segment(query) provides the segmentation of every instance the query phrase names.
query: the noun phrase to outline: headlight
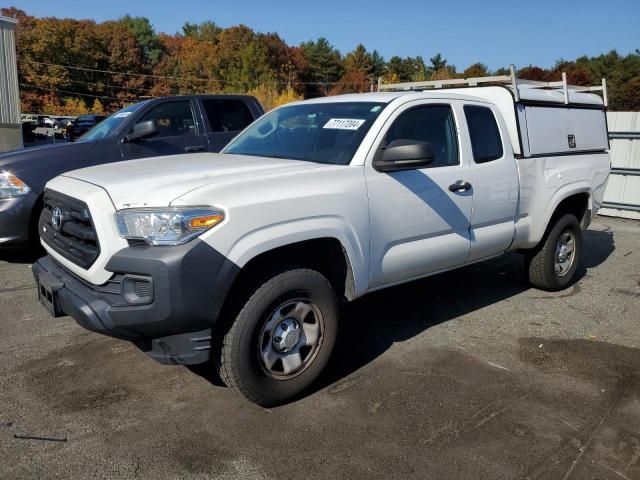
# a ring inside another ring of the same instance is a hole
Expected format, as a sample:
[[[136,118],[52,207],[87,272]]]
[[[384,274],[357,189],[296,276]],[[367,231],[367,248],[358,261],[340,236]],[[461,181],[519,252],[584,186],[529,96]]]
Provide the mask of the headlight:
[[[186,243],[224,220],[224,214],[222,210],[204,207],[192,207],[188,208],[166,208],[160,209],[150,208],[121,210],[114,215],[120,234],[123,238],[143,240],[152,245],[178,245]]]
[[[31,190],[24,182],[14,175],[6,171],[0,173],[0,199],[7,199],[28,194]]]

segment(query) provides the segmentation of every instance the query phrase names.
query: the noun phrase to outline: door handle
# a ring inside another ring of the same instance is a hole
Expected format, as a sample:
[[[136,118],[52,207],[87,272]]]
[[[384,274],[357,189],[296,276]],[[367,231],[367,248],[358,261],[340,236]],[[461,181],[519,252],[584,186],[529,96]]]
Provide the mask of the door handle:
[[[184,148],[184,150],[186,153],[190,153],[201,152],[205,150],[204,146],[188,146]]]
[[[458,180],[458,181],[448,187],[449,191],[454,192],[458,192],[470,190],[473,186],[468,182],[462,180]]]

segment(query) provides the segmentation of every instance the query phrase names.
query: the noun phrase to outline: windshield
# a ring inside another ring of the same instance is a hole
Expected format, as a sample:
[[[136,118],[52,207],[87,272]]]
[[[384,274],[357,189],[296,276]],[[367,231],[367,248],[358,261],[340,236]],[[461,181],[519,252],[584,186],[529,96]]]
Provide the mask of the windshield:
[[[129,106],[122,109],[113,114],[101,122],[81,136],[77,141],[93,141],[101,139],[114,134],[123,121],[130,115],[144,105],[145,102],[141,102]]]
[[[247,155],[302,160],[320,163],[348,165],[361,142],[375,120],[386,105],[385,103],[361,102],[336,102],[334,103],[311,103],[294,105],[280,108],[264,116],[233,140],[223,153],[228,154]]]

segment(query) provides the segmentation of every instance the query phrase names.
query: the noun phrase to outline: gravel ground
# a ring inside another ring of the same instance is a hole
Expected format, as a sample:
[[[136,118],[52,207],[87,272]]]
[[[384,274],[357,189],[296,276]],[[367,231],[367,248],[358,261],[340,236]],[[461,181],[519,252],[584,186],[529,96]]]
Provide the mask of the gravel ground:
[[[600,217],[585,235],[585,254],[577,283],[564,292],[550,293],[530,289],[522,279],[522,259],[515,254],[364,297],[344,309],[342,338],[330,370],[307,397],[271,411],[254,406],[222,387],[206,367],[194,369],[156,364],[130,344],[85,331],[68,318],[51,319],[37,303],[28,254],[0,252],[0,478],[218,479],[377,478],[425,479],[640,479],[640,223]],[[16,438],[16,435],[42,437],[50,440]]]

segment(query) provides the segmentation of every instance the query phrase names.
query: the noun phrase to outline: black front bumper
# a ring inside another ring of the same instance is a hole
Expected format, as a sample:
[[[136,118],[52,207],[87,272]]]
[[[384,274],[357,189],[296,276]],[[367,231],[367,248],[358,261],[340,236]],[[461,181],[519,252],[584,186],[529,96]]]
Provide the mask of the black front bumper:
[[[110,281],[99,287],[77,278],[48,255],[33,264],[33,273],[42,290],[42,282],[55,291],[53,303],[48,309],[56,316],[69,315],[80,325],[92,331],[118,338],[132,341],[150,356],[163,364],[194,364],[206,362],[209,358],[211,342],[211,331],[238,269],[230,262],[205,243],[197,240],[186,245],[173,247],[130,247],[115,253],[105,268],[115,274]],[[139,280],[143,286],[142,296],[132,295],[132,285]]]

